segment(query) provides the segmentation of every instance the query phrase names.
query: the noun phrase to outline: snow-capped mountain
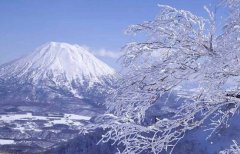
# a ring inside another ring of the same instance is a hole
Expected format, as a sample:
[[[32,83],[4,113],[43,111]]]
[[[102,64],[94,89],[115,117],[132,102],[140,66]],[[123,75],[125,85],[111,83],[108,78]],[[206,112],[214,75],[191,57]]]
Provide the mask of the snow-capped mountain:
[[[38,48],[32,53],[26,56],[6,64],[0,65],[0,97],[3,100],[17,99],[23,101],[47,101],[65,97],[73,97],[77,98],[92,97],[89,95],[98,95],[95,93],[102,93],[105,86],[112,82],[115,72],[113,69],[98,59],[85,48],[78,45],[73,45],[65,43],[51,42],[45,44]]]

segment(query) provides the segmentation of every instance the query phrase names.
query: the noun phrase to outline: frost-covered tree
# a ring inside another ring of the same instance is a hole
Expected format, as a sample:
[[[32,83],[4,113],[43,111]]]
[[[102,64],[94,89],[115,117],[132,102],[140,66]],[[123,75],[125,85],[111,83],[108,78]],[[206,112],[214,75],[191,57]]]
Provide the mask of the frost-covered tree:
[[[175,9],[169,6],[159,6],[161,11],[159,15],[152,21],[145,22],[141,24],[133,25],[128,28],[127,33],[131,33],[136,34],[142,32],[146,34],[146,40],[139,38],[138,41],[127,44],[124,48],[125,53],[121,60],[126,69],[123,73],[121,80],[119,81],[117,90],[113,91],[113,96],[105,103],[108,109],[108,113],[98,119],[104,120],[100,122],[102,127],[108,131],[103,136],[102,141],[107,142],[110,140],[119,145],[121,153],[142,153],[147,152],[158,153],[164,151],[171,153],[178,141],[183,138],[185,133],[204,124],[207,120],[207,130],[211,130],[209,137],[220,127],[227,127],[229,118],[238,112],[240,103],[240,6],[240,0],[226,0],[222,2],[229,10],[229,15],[221,33],[217,30],[215,13],[211,12],[206,6],[205,9],[210,18],[199,17],[188,11]],[[147,113],[149,108],[158,102],[161,97],[167,93],[174,93],[179,98],[185,99],[174,109],[165,110],[172,113],[166,116],[156,117],[155,122],[149,123],[145,123]]]
[[[239,154],[240,152],[240,147],[235,140],[233,140],[233,144],[231,145],[229,149],[224,150],[219,153],[221,154]]]

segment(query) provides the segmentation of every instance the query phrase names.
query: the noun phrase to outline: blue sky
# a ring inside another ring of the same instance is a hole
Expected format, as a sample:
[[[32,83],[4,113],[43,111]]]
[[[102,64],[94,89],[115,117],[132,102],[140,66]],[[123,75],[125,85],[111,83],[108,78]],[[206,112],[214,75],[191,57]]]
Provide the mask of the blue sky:
[[[123,31],[130,24],[140,23],[144,21],[153,19],[159,12],[158,4],[167,4],[178,8],[190,10],[191,11],[198,15],[206,16],[206,14],[203,10],[203,6],[216,3],[216,0],[0,0],[0,64],[24,55],[32,51],[41,44],[52,41],[72,43],[87,46],[94,52],[103,51],[111,52],[115,53],[120,51],[121,47],[128,42],[133,41],[134,38],[129,36],[124,35]],[[99,54],[98,58],[100,58],[112,66],[118,69],[118,63],[116,65],[114,56],[107,57]]]

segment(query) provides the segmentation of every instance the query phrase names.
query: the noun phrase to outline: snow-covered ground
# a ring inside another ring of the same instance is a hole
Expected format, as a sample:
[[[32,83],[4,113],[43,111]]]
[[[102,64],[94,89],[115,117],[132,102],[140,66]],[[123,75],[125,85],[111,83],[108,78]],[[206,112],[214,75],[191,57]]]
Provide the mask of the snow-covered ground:
[[[87,116],[72,114],[65,114],[62,116],[54,116],[49,115],[49,116],[32,115],[32,113],[26,113],[22,114],[12,114],[0,115],[0,123],[9,124],[17,120],[20,121],[24,121],[21,123],[14,123],[18,126],[13,129],[23,132],[27,130],[40,131],[41,131],[35,123],[34,121],[36,121],[40,120],[45,122],[44,125],[46,127],[51,127],[57,124],[61,124],[71,126],[76,126],[74,127],[80,126],[82,125],[81,121],[85,121],[90,120],[91,117]]]
[[[13,140],[4,139],[0,139],[0,145],[6,145],[11,144],[15,144],[15,141]]]
[[[16,120],[48,120],[52,121],[53,119],[53,121],[60,118],[60,119],[68,121],[81,120],[90,120],[91,117],[79,115],[73,114],[63,114],[65,115],[61,117],[51,116],[44,116],[32,115],[32,113],[25,113],[23,114],[14,114],[0,115],[0,121],[8,122]]]

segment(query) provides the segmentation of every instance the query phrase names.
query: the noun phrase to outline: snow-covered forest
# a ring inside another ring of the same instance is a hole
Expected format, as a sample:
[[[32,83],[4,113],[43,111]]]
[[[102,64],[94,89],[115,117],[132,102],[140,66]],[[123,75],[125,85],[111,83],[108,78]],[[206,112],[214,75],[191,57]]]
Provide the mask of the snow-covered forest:
[[[111,95],[105,104],[108,110],[105,114],[97,118],[98,123],[97,127],[103,128],[106,132],[102,137],[101,142],[112,142],[117,146],[120,153],[173,153],[174,149],[187,133],[199,128],[208,133],[206,140],[219,133],[219,129],[231,127],[230,120],[239,113],[240,98],[240,0],[224,0],[214,7],[203,7],[208,15],[208,19],[196,15],[186,10],[180,10],[169,6],[159,5],[160,12],[155,19],[139,24],[129,26],[125,33],[136,35],[144,33],[146,38],[125,45],[123,49],[124,53],[120,60],[124,68],[117,83],[117,89],[112,91]],[[240,153],[240,148],[237,139],[227,138],[232,145],[218,152],[221,153],[232,153],[236,154]],[[227,18],[221,19],[222,24],[219,27],[217,12],[218,8],[223,8],[228,10]],[[169,96],[174,97],[173,101],[170,101]]]

